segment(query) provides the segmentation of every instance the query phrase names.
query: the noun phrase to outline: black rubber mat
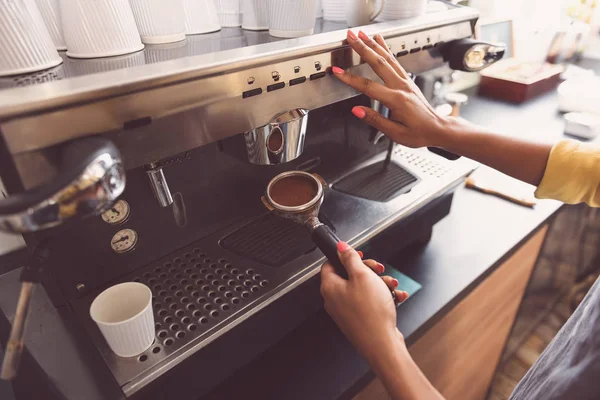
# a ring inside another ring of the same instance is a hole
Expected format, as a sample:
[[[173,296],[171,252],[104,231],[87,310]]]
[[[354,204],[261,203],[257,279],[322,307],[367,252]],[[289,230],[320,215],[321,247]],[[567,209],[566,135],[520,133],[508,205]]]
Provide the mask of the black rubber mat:
[[[279,267],[316,248],[310,237],[308,230],[304,227],[289,220],[269,214],[242,227],[221,240],[220,245],[224,248],[243,257],[274,267]]]
[[[389,163],[386,168],[383,161],[359,170],[347,176],[333,186],[334,189],[344,193],[374,201],[381,202],[386,202],[402,194],[409,192],[414,185],[418,182],[418,178],[395,163]]]

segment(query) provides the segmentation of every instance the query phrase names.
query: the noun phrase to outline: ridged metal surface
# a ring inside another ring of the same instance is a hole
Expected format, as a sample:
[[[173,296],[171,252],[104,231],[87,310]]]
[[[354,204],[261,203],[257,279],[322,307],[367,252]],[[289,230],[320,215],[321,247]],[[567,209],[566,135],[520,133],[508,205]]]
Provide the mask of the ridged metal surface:
[[[267,215],[246,225],[224,238],[220,243],[222,247],[239,255],[274,267],[278,267],[316,248],[312,241],[306,228],[291,221],[272,215]]]
[[[4,1],[0,8],[0,76],[32,72],[50,68],[63,62],[56,50],[42,17],[34,0],[18,0],[8,2]]]
[[[74,57],[100,57],[116,55],[141,50],[143,47],[128,0],[111,0],[103,1],[81,0],[61,0],[61,18],[63,22],[63,31],[68,50],[67,54]]]
[[[381,161],[359,170],[345,177],[333,186],[334,189],[351,195],[379,202],[386,202],[410,190],[418,180],[413,174],[396,164],[392,162],[386,166],[384,161]]]

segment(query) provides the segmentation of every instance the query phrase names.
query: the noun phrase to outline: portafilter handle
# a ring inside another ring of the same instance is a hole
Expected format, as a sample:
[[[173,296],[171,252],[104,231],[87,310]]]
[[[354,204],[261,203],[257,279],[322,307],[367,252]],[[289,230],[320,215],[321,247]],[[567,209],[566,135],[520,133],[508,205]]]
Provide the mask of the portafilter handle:
[[[322,223],[316,218],[311,218],[306,223],[307,226],[311,233],[312,240],[327,258],[334,268],[337,274],[346,279],[348,279],[348,275],[346,270],[339,258],[337,249],[337,245],[340,241],[340,240],[330,227]]]
[[[57,226],[71,219],[100,214],[108,209],[125,190],[125,173],[119,151],[110,140],[99,136],[73,140],[63,145],[61,149],[60,168],[54,181],[0,200],[0,230],[11,233],[31,233]]]

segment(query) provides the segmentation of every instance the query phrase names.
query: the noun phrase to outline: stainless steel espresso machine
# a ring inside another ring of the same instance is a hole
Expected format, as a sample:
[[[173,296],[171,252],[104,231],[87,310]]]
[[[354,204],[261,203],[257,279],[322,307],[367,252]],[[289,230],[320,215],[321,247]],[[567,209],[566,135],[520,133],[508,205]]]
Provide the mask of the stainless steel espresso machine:
[[[237,367],[265,349],[264,335],[282,335],[321,307],[318,292],[301,291],[315,282],[324,257],[301,226],[267,213],[260,199],[270,179],[283,171],[296,170],[318,173],[330,186],[318,217],[342,239],[357,247],[371,246],[372,257],[386,257],[380,239],[394,234],[393,252],[428,240],[434,224],[449,212],[453,191],[476,166],[471,160],[453,157],[437,149],[411,149],[391,143],[349,114],[354,105],[371,105],[370,100],[331,77],[330,67],[339,66],[375,80],[374,74],[345,43],[346,26],[318,20],[314,36],[285,40],[272,38],[267,33],[228,28],[214,34],[190,36],[182,43],[149,46],[141,53],[101,60],[65,59],[62,66],[38,74],[0,79],[0,174],[7,198],[0,201],[0,227],[23,234],[30,250],[44,244],[44,272],[31,303],[23,359],[15,385],[27,381],[27,390],[41,398],[91,399],[122,398],[200,398]],[[367,35],[381,33],[403,66],[415,76],[442,67],[476,71],[500,59],[503,48],[470,40],[478,14],[472,9],[441,3],[444,9],[415,18],[364,26]],[[156,334],[154,345],[136,358],[121,358],[112,353],[88,314],[91,301],[105,288],[123,281],[142,282],[152,289]],[[91,190],[85,185],[72,185],[74,173],[66,149],[78,144],[77,158],[87,161],[82,170],[95,160],[98,141],[110,154],[125,174],[96,174],[96,187],[113,190]],[[20,269],[0,275],[0,342],[5,345],[17,305]],[[225,339],[243,341],[248,352],[237,360],[219,360],[219,350]],[[255,323],[255,334],[236,338],[236,332]],[[282,314],[276,305],[292,297],[294,306]],[[195,370],[203,379],[188,379]],[[86,201],[62,201],[70,196]]]

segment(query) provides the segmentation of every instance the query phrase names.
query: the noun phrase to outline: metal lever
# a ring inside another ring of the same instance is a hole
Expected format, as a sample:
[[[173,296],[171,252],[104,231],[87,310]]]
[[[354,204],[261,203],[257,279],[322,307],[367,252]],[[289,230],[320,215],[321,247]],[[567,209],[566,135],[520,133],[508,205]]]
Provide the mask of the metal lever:
[[[151,164],[151,169],[147,170],[146,173],[148,176],[150,183],[152,189],[156,199],[161,207],[167,207],[173,204],[173,198],[170,190],[165,176],[162,167],[156,167],[155,164]]]

